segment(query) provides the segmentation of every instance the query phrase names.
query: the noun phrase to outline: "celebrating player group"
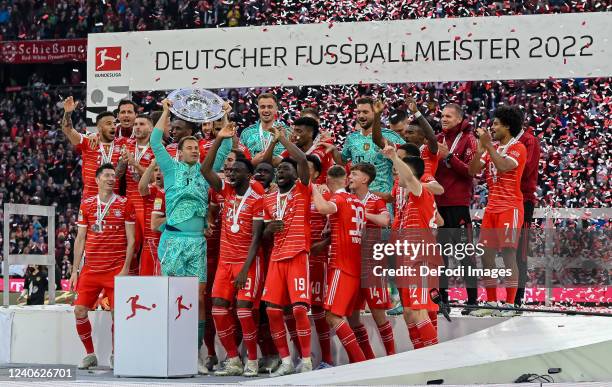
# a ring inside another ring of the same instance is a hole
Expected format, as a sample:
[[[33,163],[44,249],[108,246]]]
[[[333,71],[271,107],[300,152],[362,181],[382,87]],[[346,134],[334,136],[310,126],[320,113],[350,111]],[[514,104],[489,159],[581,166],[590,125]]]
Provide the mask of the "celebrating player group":
[[[80,133],[72,126],[71,115],[78,103],[70,97],[64,101],[63,133],[82,155],[84,183],[70,286],[76,291],[75,308],[76,327],[87,354],[79,367],[89,368],[97,365],[88,313],[102,301],[113,311],[114,276],[129,275],[193,276],[199,278],[199,303],[198,348],[207,345],[206,357],[200,350],[198,369],[201,374],[256,376],[270,370],[277,376],[334,366],[331,336],[336,333],[351,363],[375,358],[370,340],[380,340],[388,356],[396,352],[392,326],[387,316],[396,288],[382,279],[369,288],[362,285],[362,246],[373,230],[431,230],[436,228],[465,229],[471,237],[470,203],[474,179],[484,168],[488,189],[488,202],[483,220],[481,241],[486,246],[482,260],[484,268],[494,268],[496,252],[501,251],[506,267],[515,274],[505,281],[507,307],[520,303],[520,229],[531,220],[535,183],[539,147],[530,132],[523,130],[523,115],[517,106],[499,106],[492,116],[492,129],[472,129],[459,106],[451,103],[442,110],[441,131],[437,135],[415,101],[408,97],[402,109],[388,111],[389,128],[381,127],[386,105],[366,95],[356,99],[356,127],[339,146],[332,133],[321,130],[317,108],[309,108],[296,113],[291,127],[278,120],[278,101],[273,94],[261,93],[257,101],[259,121],[240,131],[230,119],[231,106],[225,103],[223,118],[199,125],[173,115],[171,99],[162,101],[163,110],[141,115],[134,101],[121,100],[117,113],[103,112],[96,117],[97,133]],[[432,299],[430,285],[423,280],[397,290],[402,312],[414,349],[437,344],[437,305]],[[380,337],[370,339],[360,316],[366,308],[371,313]],[[322,361],[314,365],[311,356],[311,318],[318,337]],[[483,277],[489,305],[497,302],[497,280]],[[466,278],[469,305],[478,303],[475,279]],[[450,257],[440,256],[433,260],[417,259],[412,264],[447,264]],[[228,356],[220,363],[215,352],[216,335]],[[441,301],[448,302],[444,277],[440,285]],[[462,265],[475,266],[474,256],[461,260]],[[297,366],[292,362],[291,345],[300,358]],[[471,312],[479,317],[491,313],[490,308]],[[239,347],[241,341],[246,354],[243,359]],[[511,317],[512,309],[502,312]]]

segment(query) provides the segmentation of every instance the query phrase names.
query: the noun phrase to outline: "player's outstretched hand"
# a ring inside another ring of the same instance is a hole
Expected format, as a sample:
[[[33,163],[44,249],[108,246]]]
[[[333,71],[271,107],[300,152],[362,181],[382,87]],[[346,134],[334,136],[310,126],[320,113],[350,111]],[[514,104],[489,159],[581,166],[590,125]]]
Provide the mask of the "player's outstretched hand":
[[[65,112],[69,113],[73,112],[76,108],[78,104],[78,102],[74,100],[72,96],[70,96],[64,100],[63,107]]]
[[[413,114],[414,114],[419,111],[418,110],[416,102],[411,96],[408,96],[405,100],[405,101],[407,104],[408,110]]]
[[[390,159],[393,159],[398,156],[397,155],[395,147],[387,142],[382,152],[384,156]]]
[[[231,138],[235,136],[236,134],[236,127],[235,123],[231,122],[230,122],[222,128],[218,133],[217,135],[221,138]]]
[[[384,103],[379,99],[377,99],[374,104],[373,107],[374,113],[379,116],[382,115],[383,111],[384,111],[385,107]]]
[[[162,102],[163,111],[169,111],[169,110],[172,105],[172,101],[166,98]]]
[[[483,146],[481,147],[485,149],[488,147],[492,144],[492,139],[491,135],[487,129],[483,128],[479,128],[478,127],[477,132],[479,139],[479,144]]]

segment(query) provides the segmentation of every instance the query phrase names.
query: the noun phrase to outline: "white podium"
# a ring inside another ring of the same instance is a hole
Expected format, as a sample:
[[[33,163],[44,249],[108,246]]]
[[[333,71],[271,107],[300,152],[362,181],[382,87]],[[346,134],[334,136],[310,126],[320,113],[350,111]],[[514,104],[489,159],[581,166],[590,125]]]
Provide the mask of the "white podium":
[[[140,377],[176,377],[197,375],[198,287],[197,277],[185,277],[125,276],[115,278],[115,347],[114,372],[115,376]]]

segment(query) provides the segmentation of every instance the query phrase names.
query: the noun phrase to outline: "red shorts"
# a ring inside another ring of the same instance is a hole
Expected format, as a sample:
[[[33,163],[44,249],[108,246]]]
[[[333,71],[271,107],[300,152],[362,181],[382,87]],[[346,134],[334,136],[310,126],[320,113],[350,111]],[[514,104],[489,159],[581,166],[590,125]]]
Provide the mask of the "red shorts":
[[[360,289],[360,278],[356,276],[352,276],[344,272],[337,268],[329,268],[327,279],[327,292],[325,300],[324,308],[337,316],[350,316],[355,309]]]
[[[105,297],[108,297],[109,303],[111,310],[114,309],[114,280],[116,275],[121,271],[121,267],[117,269],[109,272],[91,272],[86,268],[80,273],[77,284],[76,289],[77,294],[75,298],[74,305],[84,306],[92,310],[98,301],[98,297],[103,290]]]
[[[485,210],[481,226],[481,232],[480,241],[485,247],[497,249],[507,247],[516,249],[518,245],[522,225],[524,220],[523,209],[522,207],[507,210],[499,213],[493,213]]]
[[[309,272],[308,253],[303,252],[290,259],[269,262],[262,299],[267,302],[281,306],[286,306],[290,304],[301,303],[310,304],[310,289]]]
[[[141,252],[139,274],[141,276],[161,276],[161,265],[159,261],[157,251],[159,240],[158,238],[146,238],[144,242],[143,247]]]
[[[375,309],[389,309],[391,305],[387,287],[370,287],[368,288],[361,288],[359,292],[358,299],[355,306],[355,310],[365,310],[366,302],[370,310]]]
[[[430,288],[411,287],[409,288],[405,288],[399,289],[401,301],[404,308],[409,308],[415,310],[420,310],[425,309],[431,311],[438,311],[438,305],[433,302],[430,296],[429,292]]]
[[[245,287],[237,291],[234,285],[234,281],[243,267],[243,263],[233,263],[219,262],[216,268],[216,272],[213,283],[211,297],[214,298],[220,298],[229,301],[231,305],[235,299],[254,303],[254,308],[258,308],[262,290],[263,280],[263,274],[262,259],[256,256],[248,271]]]
[[[327,284],[327,263],[323,261],[309,261],[309,267],[310,271],[309,273],[310,277],[311,297],[311,305],[320,306],[324,306],[325,296],[326,292],[325,291]]]

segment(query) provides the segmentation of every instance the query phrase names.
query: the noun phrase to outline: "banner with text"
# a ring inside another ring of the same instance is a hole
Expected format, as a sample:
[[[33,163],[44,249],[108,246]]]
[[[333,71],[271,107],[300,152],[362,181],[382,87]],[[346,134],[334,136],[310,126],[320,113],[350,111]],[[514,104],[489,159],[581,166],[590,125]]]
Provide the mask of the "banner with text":
[[[41,63],[53,63],[73,61],[86,61],[87,55],[87,39],[63,39],[59,40],[23,41],[12,41],[0,42],[0,63],[22,64]]]
[[[90,34],[88,52],[88,106],[99,109],[116,106],[120,98],[136,90],[168,90],[184,87],[219,88],[342,84],[527,79],[599,77],[612,75],[612,33],[611,12],[565,14],[409,20],[376,22],[331,23],[233,28]]]

